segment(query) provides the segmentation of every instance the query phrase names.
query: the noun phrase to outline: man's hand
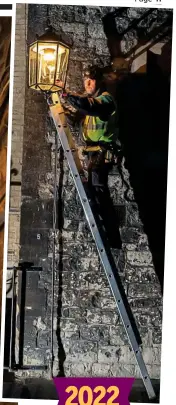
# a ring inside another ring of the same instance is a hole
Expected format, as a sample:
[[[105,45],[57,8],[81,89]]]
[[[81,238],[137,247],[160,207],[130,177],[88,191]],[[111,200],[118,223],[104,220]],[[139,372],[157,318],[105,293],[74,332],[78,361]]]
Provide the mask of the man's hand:
[[[65,116],[66,114],[67,119],[70,124],[74,124],[75,120],[76,109],[69,104],[67,96],[67,93],[63,93],[65,94],[62,94],[61,98],[60,98],[62,106],[64,110]]]

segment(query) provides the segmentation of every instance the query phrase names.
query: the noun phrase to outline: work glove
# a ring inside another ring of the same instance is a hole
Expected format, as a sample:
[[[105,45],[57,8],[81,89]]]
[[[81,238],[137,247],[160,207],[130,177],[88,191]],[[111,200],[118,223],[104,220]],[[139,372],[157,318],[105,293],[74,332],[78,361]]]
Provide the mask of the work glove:
[[[78,110],[70,104],[69,100],[69,96],[74,95],[81,95],[77,93],[69,90],[67,89],[63,89],[63,90],[60,97],[61,103],[65,113],[71,125],[72,124],[78,124],[83,119],[83,115],[81,114],[79,110]]]

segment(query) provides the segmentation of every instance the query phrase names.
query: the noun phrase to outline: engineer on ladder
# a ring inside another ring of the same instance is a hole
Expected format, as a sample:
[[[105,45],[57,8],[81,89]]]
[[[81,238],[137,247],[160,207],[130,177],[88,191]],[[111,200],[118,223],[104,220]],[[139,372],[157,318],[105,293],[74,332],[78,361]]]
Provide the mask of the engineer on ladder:
[[[109,172],[112,168],[113,163],[117,162],[119,149],[117,144],[118,136],[118,121],[116,104],[111,94],[106,91],[106,87],[103,78],[103,70],[98,66],[94,65],[87,69],[83,73],[83,81],[86,94],[80,95],[68,91],[64,95],[69,104],[80,112],[83,118],[81,122],[82,132],[82,136],[86,146],[83,149],[83,153],[86,158],[84,161],[84,168],[87,174],[87,186],[88,191],[98,206],[98,212],[103,223],[110,245],[117,248],[121,247],[118,224],[115,219],[116,215],[110,196],[108,185],[108,176]]]

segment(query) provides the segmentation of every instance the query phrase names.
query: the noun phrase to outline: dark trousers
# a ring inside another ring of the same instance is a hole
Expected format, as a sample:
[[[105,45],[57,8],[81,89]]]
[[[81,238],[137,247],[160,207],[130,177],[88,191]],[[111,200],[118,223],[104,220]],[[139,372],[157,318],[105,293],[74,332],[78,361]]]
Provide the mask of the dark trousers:
[[[104,157],[102,156],[98,163],[88,165],[88,180],[86,188],[91,201],[93,212],[97,221],[103,225],[105,237],[106,237],[111,247],[121,249],[121,238],[120,240],[118,217],[113,204],[108,186],[108,176],[112,166],[110,163],[105,163]],[[88,154],[88,160],[92,159],[92,154]],[[95,157],[95,152],[93,152],[93,153]]]

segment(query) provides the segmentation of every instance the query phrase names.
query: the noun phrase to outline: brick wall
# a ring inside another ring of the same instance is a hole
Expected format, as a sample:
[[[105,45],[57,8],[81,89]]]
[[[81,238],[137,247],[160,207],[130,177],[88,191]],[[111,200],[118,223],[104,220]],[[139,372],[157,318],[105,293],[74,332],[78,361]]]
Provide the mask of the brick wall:
[[[13,185],[11,185],[10,194],[9,224],[8,260],[8,265],[11,266],[18,265],[19,259],[20,214],[21,200],[21,179],[22,159],[23,141],[24,119],[25,90],[26,70],[26,29],[25,31],[26,23],[26,10],[25,5],[17,5],[16,21],[15,44],[14,87],[13,85],[13,106],[12,129],[12,150],[11,155],[12,159],[12,172],[11,181]]]
[[[26,14],[25,5],[18,5],[18,11],[16,17],[15,49],[15,53],[13,87],[13,104],[12,127],[11,154],[11,180],[10,193],[9,216],[8,243],[7,272],[6,278],[7,280],[7,290],[6,313],[7,319],[6,321],[7,327],[5,343],[5,365],[8,364],[9,349],[8,344],[9,344],[10,312],[11,299],[12,295],[11,283],[12,271],[9,267],[17,266],[19,262],[20,234],[21,186],[22,153],[23,147],[24,114],[25,94],[26,61],[26,33],[25,29],[26,25]]]
[[[9,62],[10,56],[9,54],[11,38],[11,18],[7,17],[0,17],[0,30],[1,34],[0,41],[0,309],[1,307],[1,297],[2,279],[3,259],[4,237],[4,222],[5,206],[6,184],[6,170],[7,148],[7,138],[8,116],[8,102],[9,80]]]
[[[87,228],[80,204],[65,160],[60,156],[58,166],[58,181],[59,193],[58,216],[63,225],[58,232],[58,239],[56,256],[57,264],[55,271],[55,290],[54,351],[55,355],[54,372],[67,375],[118,376],[139,375],[139,371],[129,346],[104,274],[101,268],[94,244]],[[46,104],[42,95],[26,88],[25,95],[25,118],[23,109],[18,118],[18,111],[14,112],[17,126],[21,130],[21,118],[24,122],[23,143],[21,227],[20,234],[20,259],[30,261],[44,268],[41,273],[29,274],[27,279],[26,316],[24,348],[24,363],[36,365],[47,364],[50,353],[51,279],[52,259],[52,229],[54,152],[53,135],[49,133]],[[122,171],[126,182],[122,182],[122,178],[118,170],[114,170],[109,177],[109,186],[113,201],[119,216],[119,222],[122,245],[121,251],[113,251],[114,257],[118,264],[119,273],[139,329],[143,342],[142,351],[151,377],[158,379],[160,374],[162,299],[159,282],[154,264],[154,253],[161,255],[161,265],[164,251],[163,245],[157,247],[149,243],[150,232],[143,222],[147,222],[138,188],[137,199],[132,200],[134,192],[132,185],[136,186],[134,179],[138,179],[141,188],[143,183],[136,174],[141,173],[141,166],[132,171],[129,150],[130,140],[125,149],[126,157],[126,165],[122,164]],[[73,90],[81,88],[81,74],[85,65],[100,60],[105,65],[111,61],[102,24],[102,16],[109,11],[108,7],[81,7],[53,5],[49,7],[50,18],[55,29],[67,36],[73,41],[69,64],[67,85]],[[46,26],[47,10],[46,5],[30,5],[28,17],[28,41],[35,40],[35,33],[41,35]],[[134,102],[130,98],[130,94],[134,95],[133,83],[129,82],[127,99],[128,134],[131,130],[130,123],[134,113]],[[150,208],[155,207],[154,185],[151,192],[150,188],[142,189]],[[133,131],[141,134],[141,127],[143,132],[143,140],[150,134],[143,124],[143,116],[140,109],[138,125]],[[128,9],[128,23],[135,18],[136,9]],[[23,21],[20,14],[25,11],[23,6],[17,7],[17,21]],[[120,25],[125,23],[126,19],[122,18],[116,21]],[[124,42],[129,50],[130,38]],[[152,96],[147,93],[146,106]],[[164,220],[162,216],[162,238]],[[16,73],[16,87],[18,82]],[[166,110],[166,124],[168,115]],[[158,18],[162,16],[159,11]],[[26,53],[21,51],[24,57]]]

